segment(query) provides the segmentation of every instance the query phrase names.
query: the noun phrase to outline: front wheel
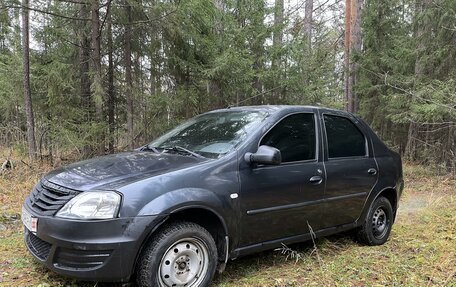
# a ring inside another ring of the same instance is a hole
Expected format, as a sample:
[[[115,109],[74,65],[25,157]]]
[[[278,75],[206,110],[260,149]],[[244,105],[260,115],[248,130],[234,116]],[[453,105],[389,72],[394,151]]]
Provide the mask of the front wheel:
[[[371,246],[376,245],[380,245],[386,242],[390,234],[393,222],[393,214],[392,207],[390,202],[387,198],[383,197],[378,197],[373,203],[370,208],[362,226],[359,228],[357,236],[358,240],[363,243]]]
[[[191,287],[201,287],[208,286],[214,275],[217,264],[217,251],[215,242],[210,233],[205,229],[199,225],[189,222],[178,222],[169,225],[156,234],[151,240],[149,245],[144,251],[139,262],[137,276],[137,282],[140,287],[150,287],[154,286],[165,287],[178,287],[182,286]]]

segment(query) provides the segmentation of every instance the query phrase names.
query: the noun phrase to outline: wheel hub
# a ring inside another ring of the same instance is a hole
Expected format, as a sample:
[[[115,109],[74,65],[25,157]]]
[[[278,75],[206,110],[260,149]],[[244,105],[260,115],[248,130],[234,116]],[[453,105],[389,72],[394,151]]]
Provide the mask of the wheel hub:
[[[187,266],[188,265],[184,262],[182,262],[178,264],[179,268],[178,266],[179,270],[184,270]]]
[[[174,243],[165,253],[161,261],[158,274],[161,286],[173,287],[184,286],[198,286],[205,277],[208,267],[208,252],[205,244],[197,238],[186,238]]]
[[[380,206],[374,213],[372,218],[372,222],[373,234],[378,238],[383,237],[385,233],[387,230],[387,224],[388,224],[387,220],[387,216],[384,210]]]

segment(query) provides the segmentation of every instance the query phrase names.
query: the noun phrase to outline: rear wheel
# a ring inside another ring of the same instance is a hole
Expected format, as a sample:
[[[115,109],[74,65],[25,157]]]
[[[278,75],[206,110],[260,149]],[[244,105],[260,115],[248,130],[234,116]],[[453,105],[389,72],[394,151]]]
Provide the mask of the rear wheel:
[[[138,271],[137,282],[140,287],[150,287],[154,286],[165,287],[178,287],[182,286],[191,287],[199,287],[208,286],[214,275],[217,264],[217,250],[214,240],[208,231],[202,227],[194,223],[188,222],[178,222],[164,228],[151,239],[151,243],[144,251],[139,262]]]
[[[387,198],[383,197],[380,197],[375,200],[371,206],[362,226],[359,229],[357,235],[358,240],[363,243],[369,245],[380,245],[386,242],[388,238],[391,231],[393,220],[393,213],[391,204]]]

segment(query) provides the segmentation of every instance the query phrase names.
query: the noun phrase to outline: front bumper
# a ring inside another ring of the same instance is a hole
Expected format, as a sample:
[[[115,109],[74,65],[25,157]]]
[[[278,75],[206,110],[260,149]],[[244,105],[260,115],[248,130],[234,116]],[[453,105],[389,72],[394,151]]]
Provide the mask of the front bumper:
[[[38,218],[37,234],[33,234],[25,228],[25,244],[32,255],[45,266],[59,274],[83,280],[107,282],[127,282],[133,273],[137,256],[145,239],[162,220],[164,216],[150,216],[93,221],[78,221],[46,216],[41,217],[36,215],[26,207],[31,214]]]

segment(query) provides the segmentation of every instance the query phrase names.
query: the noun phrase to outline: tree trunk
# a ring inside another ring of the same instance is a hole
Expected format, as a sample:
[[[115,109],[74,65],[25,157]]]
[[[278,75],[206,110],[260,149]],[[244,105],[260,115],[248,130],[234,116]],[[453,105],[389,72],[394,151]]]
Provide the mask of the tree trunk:
[[[361,52],[362,43],[361,30],[361,13],[363,0],[346,0],[345,5],[345,22],[344,45],[344,71],[345,92],[346,110],[352,113],[356,112],[356,97],[354,91],[354,86],[356,85],[356,81],[358,69],[358,64],[352,59],[354,55]]]
[[[412,122],[409,124],[407,140],[405,151],[405,153],[407,158],[413,161],[415,158],[415,138],[416,123]]]
[[[91,121],[91,102],[90,79],[89,75],[90,63],[90,41],[88,37],[89,31],[86,21],[82,21],[82,27],[78,30],[80,31],[79,42],[79,57],[80,89],[80,93],[82,106],[86,114],[86,121]],[[87,8],[85,4],[81,4],[80,13],[80,18],[86,18],[88,14]]]
[[[432,34],[431,36],[432,31],[430,26],[422,23],[418,23],[415,33],[415,37],[417,40],[417,44],[416,48],[417,56],[415,62],[415,77],[418,83],[425,73],[425,60],[423,60],[423,56],[425,56],[426,50],[430,40],[431,40]],[[416,16],[421,17],[420,14],[424,13],[434,1],[430,0],[417,0],[415,8],[415,12]]]
[[[101,57],[101,36],[100,25],[99,8],[100,10],[99,0],[92,0],[91,11],[91,47],[92,55],[91,55],[93,70],[93,78],[91,90],[93,99],[95,103],[96,116],[98,123],[104,123],[103,112],[102,108],[105,95],[104,96],[104,92],[102,80]],[[97,130],[96,135],[96,143],[99,145],[96,147],[98,155],[105,152],[104,135],[104,130]]]
[[[22,25],[23,23],[22,32],[22,48],[23,56],[22,60],[23,64],[23,87],[25,107],[27,122],[27,135],[28,151],[30,159],[32,160],[36,157],[35,128],[34,118],[30,86],[30,78],[29,55],[29,9],[28,11],[29,1],[27,0],[22,0]]]
[[[108,64],[108,68],[107,75],[108,79],[107,96],[107,104],[108,128],[109,132],[108,141],[108,149],[109,153],[114,153],[114,139],[115,127],[114,123],[115,111],[115,103],[114,78],[113,55],[113,48],[112,25],[112,15],[111,11],[108,7],[107,24],[107,32]]]
[[[152,40],[151,44],[150,65],[150,87],[151,95],[154,96],[161,91],[161,80],[160,76],[161,58],[161,52],[160,54],[161,47],[161,43],[160,34],[157,27],[153,30],[151,38]]]
[[[153,97],[157,95],[161,90],[161,82],[160,71],[162,60],[161,52],[162,48],[161,35],[161,29],[160,24],[154,23],[151,32],[150,55],[150,92]],[[161,14],[158,11],[154,13],[154,17],[160,18]],[[152,2],[155,6],[159,1],[155,0]]]
[[[283,40],[283,31],[284,11],[284,1],[282,0],[275,0],[274,21],[273,43],[273,47],[277,49],[276,50],[280,48],[282,44]]]
[[[225,5],[224,0],[213,0],[216,11],[215,27],[214,32],[215,30],[217,49],[219,54],[222,54],[224,45],[224,24],[222,16],[225,10]],[[216,99],[209,104],[209,108],[213,109],[222,107],[226,106],[226,101],[223,97],[222,86],[217,76],[212,77],[214,78],[209,79],[207,86],[207,90],[209,98]]]
[[[352,88],[350,78],[350,38],[351,32],[350,34],[351,24],[351,10],[352,6],[351,4],[351,0],[345,0],[345,16],[344,47],[344,81],[345,107],[348,112],[352,112],[353,108],[352,104],[353,100]]]
[[[223,14],[225,9],[225,5],[224,0],[213,0],[214,5],[217,11],[218,15],[222,15]],[[223,21],[224,20],[217,16],[216,22],[215,25],[215,30],[217,34],[221,34],[223,32],[224,28]]]
[[[92,27],[91,38],[91,45],[92,55],[91,55],[94,72],[94,76],[92,92],[94,98],[97,118],[100,122],[102,119],[102,114],[103,92],[102,82],[101,59],[101,33],[100,29],[99,6],[99,0],[92,0],[91,13],[91,23]]]
[[[128,142],[128,146],[131,150],[133,147],[134,136],[133,131],[133,94],[132,96],[133,88],[132,77],[131,46],[131,22],[132,18],[131,13],[131,7],[126,0],[126,8],[127,24],[125,28],[125,32],[124,39],[125,43],[124,45],[124,49],[126,81],[126,90],[127,112],[127,122]]]
[[[446,150],[448,155],[446,161],[447,159],[448,164],[451,168],[454,176],[456,172],[456,153],[455,155],[456,149],[456,145],[455,136],[456,132],[455,131],[454,126],[450,125],[448,127],[448,137],[447,146]]]
[[[311,51],[312,31],[313,11],[313,0],[306,0],[305,7],[305,14],[303,24],[303,31],[306,43],[306,50],[309,52]],[[307,53],[306,55],[307,57],[310,53]]]
[[[81,106],[85,116],[81,121],[87,123],[92,121],[93,112],[92,107],[91,91],[90,68],[90,41],[89,37],[90,31],[89,21],[81,21],[81,26],[78,30],[80,34],[79,35],[79,66],[80,88]],[[81,18],[88,18],[89,12],[89,7],[85,4],[81,4],[79,13]],[[85,144],[83,148],[83,157],[85,158],[91,156],[93,152],[92,148],[89,144]]]
[[[350,62],[349,78],[351,90],[352,97],[352,101],[351,106],[352,108],[350,112],[357,113],[357,104],[358,102],[356,92],[353,90],[357,83],[359,64],[353,58],[354,55],[361,53],[362,45],[361,17],[362,8],[363,0],[351,0],[351,12],[350,45],[350,57],[352,58]]]
[[[281,80],[281,62],[282,54],[281,50],[283,41],[283,33],[284,11],[284,0],[275,0],[274,21],[273,44],[274,54],[271,60],[271,65],[273,81],[272,82],[273,86],[270,88],[274,89],[278,87]],[[279,98],[281,94],[280,89],[276,90],[273,90],[272,95],[274,101]]]
[[[254,59],[253,68],[254,72],[253,87],[253,95],[263,92],[263,85],[260,76],[262,70],[264,66],[263,60],[264,48],[264,37],[258,36],[254,41],[252,47],[252,51],[254,55]],[[254,6],[257,10],[258,15],[252,15],[252,19],[251,19],[253,27],[259,27],[264,25],[264,18],[265,14],[264,5],[265,5],[263,1],[254,1]],[[254,103],[258,99],[253,99]]]

